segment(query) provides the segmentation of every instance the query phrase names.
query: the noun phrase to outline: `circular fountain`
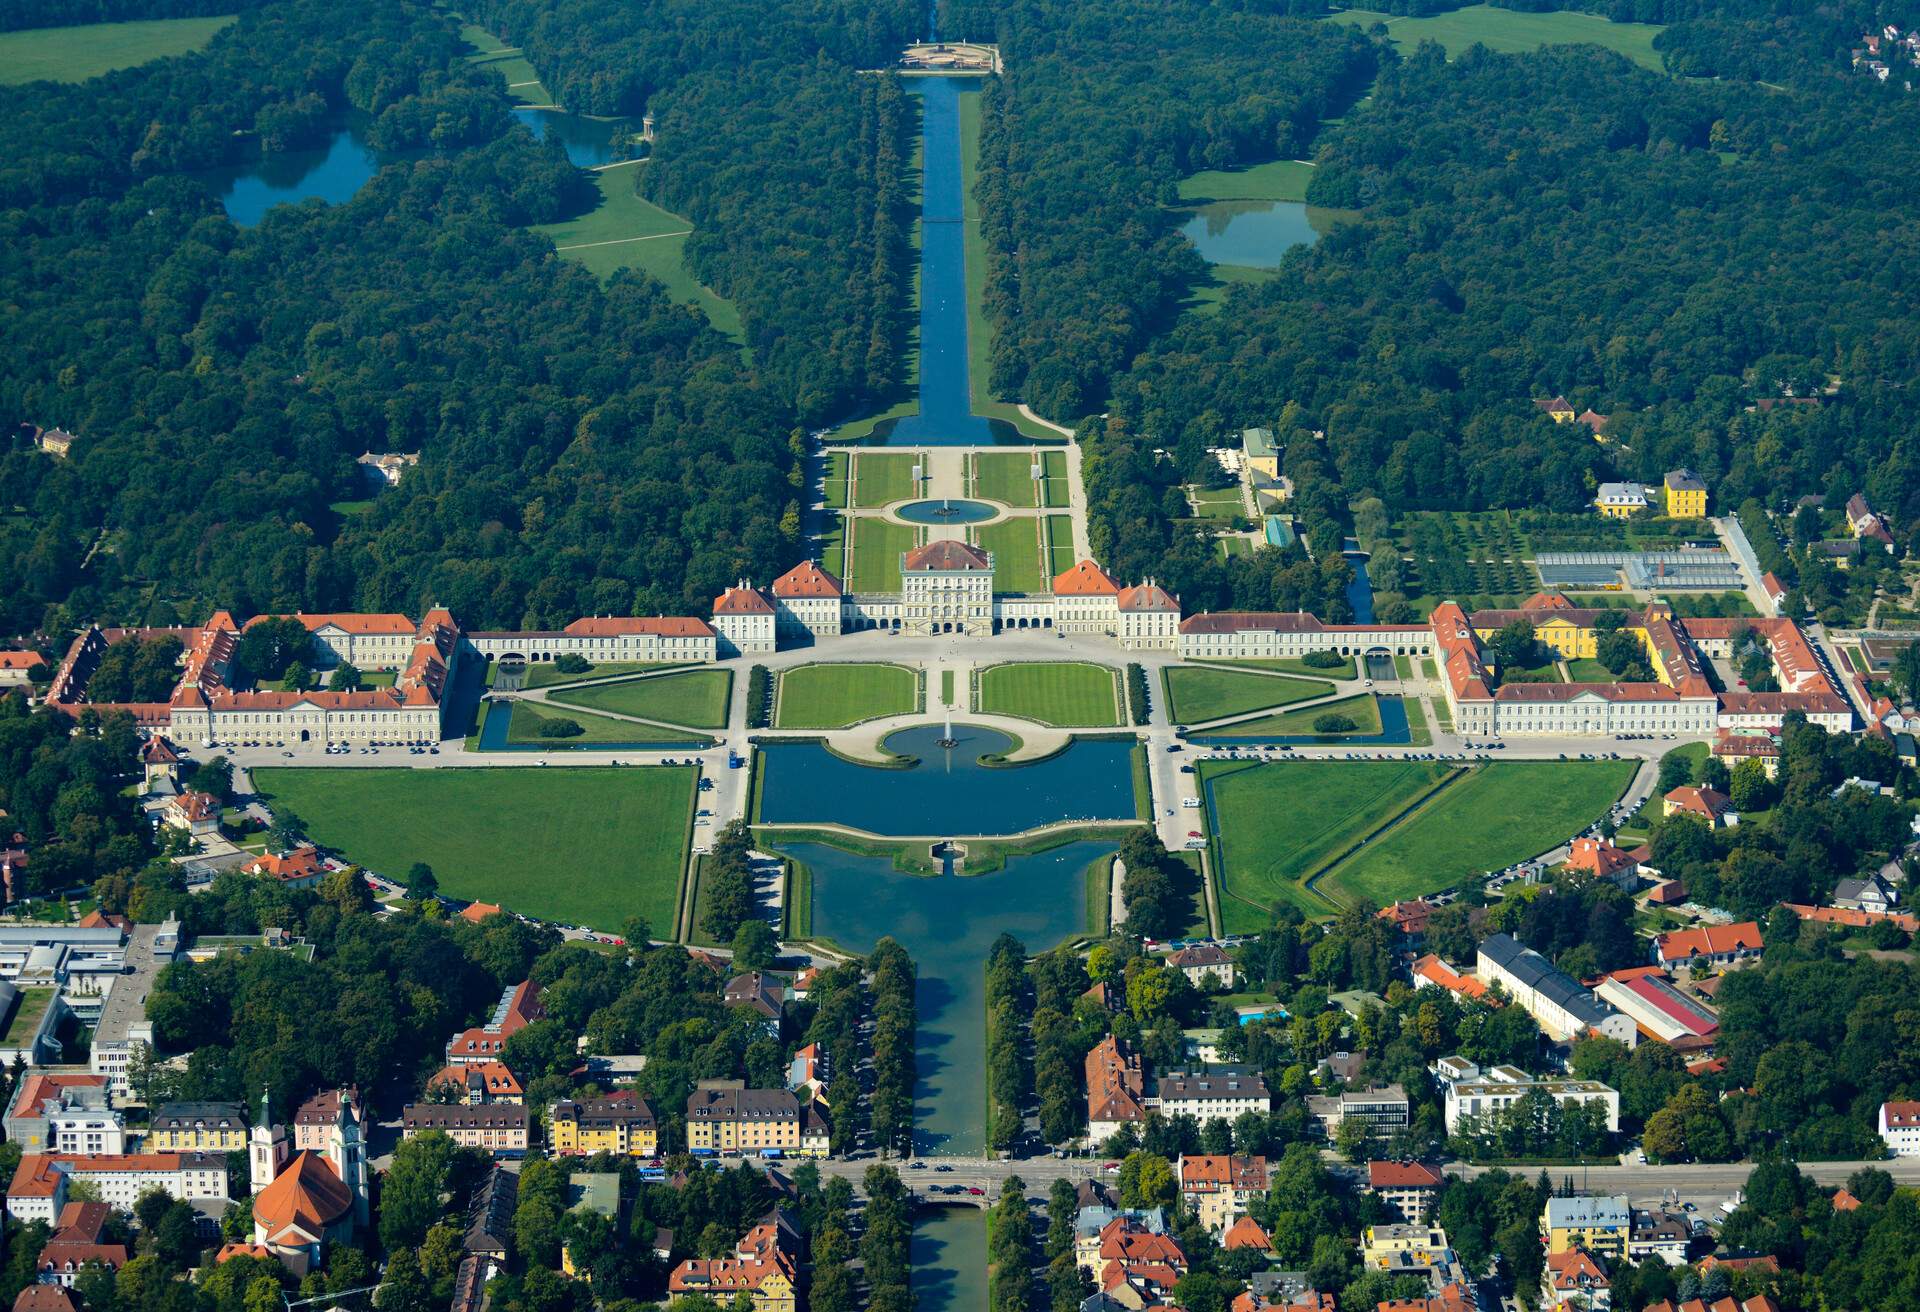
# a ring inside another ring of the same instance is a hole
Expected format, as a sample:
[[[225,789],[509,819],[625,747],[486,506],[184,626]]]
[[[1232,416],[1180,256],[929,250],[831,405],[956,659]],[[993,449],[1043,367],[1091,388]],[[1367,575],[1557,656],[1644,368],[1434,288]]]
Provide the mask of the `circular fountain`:
[[[924,500],[907,503],[896,508],[891,512],[893,517],[908,523],[928,525],[963,525],[979,523],[994,519],[1001,513],[999,508],[989,503],[972,500],[944,498],[937,500]]]

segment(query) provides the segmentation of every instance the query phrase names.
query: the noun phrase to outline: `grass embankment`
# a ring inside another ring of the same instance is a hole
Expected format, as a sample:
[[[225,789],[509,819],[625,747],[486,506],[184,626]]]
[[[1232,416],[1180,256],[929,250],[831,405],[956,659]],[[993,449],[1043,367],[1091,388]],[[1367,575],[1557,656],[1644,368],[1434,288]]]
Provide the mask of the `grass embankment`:
[[[628,915],[641,914],[663,935],[674,925],[696,796],[694,769],[683,767],[554,769],[261,769],[252,776],[268,801],[300,815],[313,839],[380,873],[401,878],[416,860],[431,865],[447,895],[491,902],[528,914],[617,932]]]
[[[529,690],[567,685],[598,682],[665,668],[662,664],[647,662],[608,662],[592,666],[585,674],[571,674],[560,671],[551,662],[528,665],[522,687]]]
[[[1589,43],[1608,48],[1655,72],[1664,71],[1660,55],[1653,47],[1654,38],[1665,29],[1660,25],[1610,21],[1598,15],[1568,11],[1534,13],[1480,5],[1425,17],[1402,17],[1376,11],[1351,9],[1332,14],[1326,20],[1367,27],[1377,22],[1386,24],[1390,37],[1403,54],[1411,54],[1423,40],[1438,41],[1452,59],[1477,42],[1497,53],[1526,53],[1551,44]]]
[[[731,671],[715,669],[681,671],[550,694],[552,702],[626,715],[699,729],[719,729],[726,725],[732,681]]]
[[[1082,662],[1018,662],[991,666],[977,673],[975,704],[983,714],[1007,715],[1058,727],[1118,727],[1124,724],[1117,670]]]
[[[646,167],[644,163],[595,171],[590,175],[601,198],[591,209],[568,220],[533,227],[553,241],[559,254],[580,264],[602,280],[624,267],[638,270],[663,284],[674,301],[698,307],[714,327],[736,343],[746,341],[736,306],[701,284],[683,260],[686,239],[694,229],[688,221],[645,200],[635,191],[636,172]]]
[[[1236,669],[1259,669],[1317,679],[1349,680],[1356,677],[1354,657],[1341,657],[1339,664],[1325,668],[1309,665],[1303,659],[1290,658],[1227,660],[1210,660],[1197,663],[1207,666]]]
[[[1383,728],[1377,699],[1370,693],[1236,723],[1207,731],[1211,735],[1226,737],[1322,737],[1336,741],[1342,738],[1380,734]],[[1331,714],[1341,715],[1354,724],[1354,729],[1329,734],[1314,728],[1316,719]]]
[[[1334,692],[1332,683],[1307,681],[1282,676],[1200,667],[1168,667],[1162,672],[1169,713],[1176,723],[1191,724],[1292,703]]]
[[[780,674],[774,726],[783,729],[821,729],[845,727],[868,719],[912,713],[919,708],[919,681],[915,671],[903,666],[880,663],[823,663],[799,666]]]
[[[600,716],[558,705],[543,707],[531,702],[515,701],[512,708],[506,741],[512,746],[536,746],[557,750],[594,745],[623,746],[642,744],[653,745],[680,743],[695,744],[709,742],[706,736]],[[540,731],[542,725],[554,720],[570,720],[581,727],[582,733],[568,737],[544,737]]]
[[[235,20],[231,15],[218,17],[147,20],[26,29],[0,33],[0,85],[19,85],[42,80],[65,83],[81,82],[118,70],[203,49],[219,31]]]

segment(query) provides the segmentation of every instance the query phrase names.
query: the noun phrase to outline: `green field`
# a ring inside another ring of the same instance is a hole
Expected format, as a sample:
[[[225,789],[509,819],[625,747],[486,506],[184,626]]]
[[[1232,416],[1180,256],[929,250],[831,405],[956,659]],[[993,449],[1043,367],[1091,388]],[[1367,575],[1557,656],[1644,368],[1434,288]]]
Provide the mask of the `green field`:
[[[1116,672],[1108,667],[1079,662],[1022,662],[992,665],[979,673],[975,706],[984,713],[1012,716],[1061,727],[1116,727],[1122,725]]]
[[[69,83],[81,82],[117,70],[195,51],[205,47],[220,30],[235,20],[232,16],[149,20],[19,30],[0,33],[0,85],[18,85],[41,80]]]
[[[1019,509],[1037,505],[1035,483],[1031,475],[1032,457],[1027,451],[981,453],[974,456],[974,494],[986,500],[1000,502]]]
[[[1226,522],[1247,516],[1242,491],[1237,485],[1228,488],[1207,490],[1195,490],[1192,494],[1193,507],[1196,517],[1212,519]]]
[[[896,593],[901,590],[900,555],[917,545],[917,532],[913,527],[877,517],[862,517],[849,522],[852,539],[851,559],[843,580],[846,591]]]
[[[1047,568],[1049,580],[1072,568],[1076,562],[1071,517],[1067,515],[1049,515],[1044,518],[1049,546],[1048,550],[1050,559]]]
[[[1252,659],[1226,659],[1205,662],[1208,664],[1239,668],[1253,668],[1317,679],[1352,679],[1356,677],[1353,657],[1343,657],[1340,665],[1327,668],[1318,668],[1296,658]]]
[[[846,451],[832,451],[827,453],[823,497],[825,506],[830,509],[844,509],[848,507],[850,456]]]
[[[1162,671],[1169,712],[1175,723],[1194,724],[1227,716],[1274,707],[1333,693],[1332,683],[1313,682],[1280,676],[1194,666],[1190,667],[1170,667]]]
[[[58,990],[53,988],[24,987],[19,989],[3,1032],[0,1032],[0,1043],[10,1047],[32,1047],[31,1041]]]
[[[977,545],[994,554],[994,588],[996,592],[1037,593],[1045,590],[1051,574],[1043,575],[1039,538],[1040,524],[1034,516],[1020,516],[977,527],[973,532]]]
[[[595,665],[585,674],[571,674],[560,671],[550,662],[529,664],[522,687],[529,690],[575,683],[598,681],[662,668],[659,663],[645,662],[607,662]]]
[[[993,400],[989,383],[993,330],[984,310],[987,252],[978,201],[975,194],[981,133],[981,99],[974,86],[965,86],[959,99],[959,115],[964,231],[963,253],[968,314],[968,354],[972,413],[1011,424],[1025,437],[1048,443],[1064,441],[1066,435],[1024,417],[1017,405]]]
[[[1325,914],[1332,908],[1309,891],[1301,881],[1391,819],[1448,776],[1447,766],[1430,762],[1396,761],[1392,762],[1302,762],[1256,765],[1233,762],[1203,762],[1198,766],[1202,795],[1209,807],[1209,828],[1214,836],[1215,867],[1222,884],[1223,931],[1230,933],[1256,932],[1267,925],[1270,906],[1288,902],[1314,914]]]
[[[720,729],[726,724],[732,680],[731,671],[715,669],[683,671],[552,694],[552,700],[570,706],[634,716],[698,729]]]
[[[913,467],[922,461],[921,453],[914,452],[882,454],[858,451],[853,458],[853,485],[852,505],[859,508],[874,508],[913,497],[917,490],[912,480]]]
[[[1472,874],[1495,870],[1541,854],[1600,817],[1625,789],[1638,765],[1630,761],[1568,762],[1502,762],[1479,767],[1325,877],[1318,887],[1339,901],[1366,900],[1380,905],[1448,887]]]
[[[1233,200],[1264,200],[1304,202],[1314,166],[1311,162],[1302,160],[1275,160],[1239,170],[1204,170],[1182,179],[1178,187],[1180,200],[1190,202]]]
[[[1532,13],[1478,5],[1428,17],[1398,17],[1381,12],[1352,9],[1330,15],[1329,21],[1369,27],[1376,22],[1385,23],[1393,41],[1403,54],[1412,54],[1422,40],[1438,41],[1453,58],[1477,42],[1498,53],[1525,53],[1550,44],[1591,43],[1613,50],[1651,71],[1663,72],[1661,59],[1652,42],[1663,29],[1660,25],[1613,22],[1596,15],[1567,11]]]
[[[1383,732],[1377,700],[1371,693],[1356,696],[1236,723],[1208,732],[1224,738],[1243,737],[1322,736],[1334,740],[1349,736],[1364,736]],[[1316,718],[1328,714],[1342,714],[1355,723],[1355,729],[1337,734],[1320,735],[1312,725]]]
[[[1566,662],[1571,681],[1578,683],[1603,683],[1615,681],[1615,677],[1606,667],[1596,660],[1585,658],[1577,658]]]
[[[1203,315],[1217,313],[1230,288],[1235,285],[1264,283],[1278,276],[1278,270],[1213,262],[1206,267],[1210,282],[1194,285],[1184,304],[1195,313]]]
[[[675,301],[699,307],[715,328],[737,342],[745,342],[737,308],[701,284],[684,265],[684,243],[693,225],[640,197],[634,189],[636,165],[594,171],[591,176],[602,197],[596,207],[574,218],[533,228],[552,239],[558,252],[604,279],[623,267],[635,269],[661,282]]]
[[[703,743],[709,741],[704,736],[604,717],[562,706],[542,708],[532,702],[516,701],[513,705],[508,727],[507,744],[518,746],[536,746],[563,750],[567,748],[600,744],[625,746],[638,744]],[[568,719],[580,725],[583,732],[573,737],[549,738],[540,734],[541,725],[553,719]]]
[[[915,672],[903,666],[878,663],[822,663],[800,666],[782,673],[779,682],[775,726],[782,729],[839,728],[873,718],[911,713],[919,708],[918,683]]]
[[[661,936],[672,933],[696,790],[691,767],[579,768],[341,769],[256,769],[253,781],[270,801],[302,817],[313,839],[380,873],[401,879],[414,861],[428,863],[449,896],[492,902],[528,914],[617,932],[628,915],[643,914]]]

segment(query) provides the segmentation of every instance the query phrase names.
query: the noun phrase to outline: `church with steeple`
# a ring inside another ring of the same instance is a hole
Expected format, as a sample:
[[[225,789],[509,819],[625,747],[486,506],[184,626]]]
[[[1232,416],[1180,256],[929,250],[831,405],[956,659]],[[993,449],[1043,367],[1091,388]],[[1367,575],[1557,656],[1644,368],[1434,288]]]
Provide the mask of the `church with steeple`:
[[[268,1249],[297,1276],[322,1266],[328,1244],[350,1242],[355,1227],[368,1223],[368,1168],[363,1115],[352,1088],[317,1095],[295,1113],[293,1139],[274,1117],[270,1095],[263,1094],[259,1117],[249,1136],[249,1157],[253,1194],[254,1243]]]

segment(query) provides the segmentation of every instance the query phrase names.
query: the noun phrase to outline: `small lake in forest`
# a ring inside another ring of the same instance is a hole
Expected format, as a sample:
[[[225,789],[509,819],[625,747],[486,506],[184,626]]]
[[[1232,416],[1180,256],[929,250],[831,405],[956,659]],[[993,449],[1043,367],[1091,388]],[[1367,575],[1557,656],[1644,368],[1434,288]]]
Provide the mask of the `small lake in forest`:
[[[1194,207],[1180,230],[1209,263],[1258,268],[1276,268],[1288,250],[1317,242],[1321,236],[1347,217],[1347,212],[1308,206],[1297,202],[1265,200],[1225,200]]]
[[[1010,857],[1000,870],[987,874],[923,876],[897,872],[888,857],[855,855],[821,843],[778,845],[812,872],[813,931],[854,952],[866,953],[885,935],[897,940],[917,963],[915,1151],[974,1156],[983,1150],[985,1139],[985,964],[990,946],[1002,932],[1011,933],[1035,954],[1086,931],[1086,872],[1095,860],[1115,851],[1115,842],[1088,840],[1027,856]]]
[[[412,157],[417,153],[380,153],[367,144],[363,136],[364,116],[355,116],[336,127],[325,146],[261,155],[246,163],[199,171],[194,175],[206,184],[221,201],[231,219],[240,227],[255,227],[273,206],[317,198],[334,205],[351,199],[383,164]]]
[[[589,168],[616,162],[621,158],[614,147],[614,137],[626,129],[626,120],[611,118],[592,118],[555,110],[518,108],[512,111],[513,118],[529,128],[537,140],[546,140],[549,135],[561,142],[569,160],[577,166]]]
[[[763,758],[758,822],[770,824],[837,823],[880,836],[1006,835],[1065,820],[1104,821],[1136,819],[1131,760],[1136,744],[1132,736],[1076,740],[1063,751],[1027,765],[982,766],[979,756],[1006,752],[1013,746],[1007,735],[981,726],[955,724],[956,747],[938,747],[943,727],[931,724],[899,730],[882,741],[886,750],[918,761],[913,767],[896,769],[863,764],[836,755],[817,742],[768,742],[758,745]]]

